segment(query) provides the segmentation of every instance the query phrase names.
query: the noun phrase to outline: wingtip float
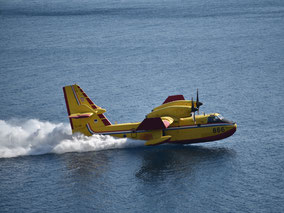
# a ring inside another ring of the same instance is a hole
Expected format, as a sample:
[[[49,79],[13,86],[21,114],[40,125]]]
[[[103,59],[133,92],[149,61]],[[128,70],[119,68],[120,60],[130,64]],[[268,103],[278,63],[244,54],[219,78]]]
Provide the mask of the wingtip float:
[[[145,145],[149,145],[151,146],[165,143],[180,144],[187,144],[214,141],[226,138],[234,134],[238,125],[225,119],[220,114],[216,113],[199,115],[194,115],[197,110],[199,113],[199,107],[203,104],[199,102],[198,91],[196,101],[184,99],[183,95],[169,96],[163,103],[163,104],[153,109],[151,113],[147,114],[145,119],[141,122],[133,123],[113,124],[106,118],[104,114],[106,110],[94,104],[90,98],[86,94],[78,85],[63,86],[63,90],[70,122],[73,133],[79,132],[87,136],[95,134],[111,135],[115,137],[124,138],[124,137],[146,141]]]

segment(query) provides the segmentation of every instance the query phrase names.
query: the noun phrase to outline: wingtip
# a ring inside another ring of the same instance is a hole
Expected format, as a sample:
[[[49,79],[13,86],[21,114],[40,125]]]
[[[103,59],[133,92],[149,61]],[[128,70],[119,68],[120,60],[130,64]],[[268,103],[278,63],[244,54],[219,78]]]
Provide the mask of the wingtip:
[[[163,104],[175,101],[180,100],[185,100],[184,96],[182,95],[171,95],[173,96],[168,96],[167,98],[163,103]]]

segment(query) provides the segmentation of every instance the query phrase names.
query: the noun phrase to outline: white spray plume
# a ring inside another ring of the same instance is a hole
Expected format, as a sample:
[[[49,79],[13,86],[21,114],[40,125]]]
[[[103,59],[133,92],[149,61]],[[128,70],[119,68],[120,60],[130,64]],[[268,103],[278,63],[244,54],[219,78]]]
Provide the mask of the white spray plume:
[[[59,123],[55,124],[47,121],[40,121],[36,119],[22,120],[24,119],[12,119],[7,121],[0,120],[0,158],[4,158],[15,157],[25,155],[37,155],[49,153],[83,152],[110,149],[135,147],[143,145],[145,141],[134,140],[123,138],[115,138],[111,136],[95,135],[88,137],[78,134],[72,135],[69,124]]]

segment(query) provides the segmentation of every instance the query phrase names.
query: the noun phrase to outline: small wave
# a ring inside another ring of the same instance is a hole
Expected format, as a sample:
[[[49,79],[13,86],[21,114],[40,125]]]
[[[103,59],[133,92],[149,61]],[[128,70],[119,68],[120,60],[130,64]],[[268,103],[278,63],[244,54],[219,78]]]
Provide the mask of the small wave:
[[[53,123],[46,121],[41,121],[37,119],[12,119],[7,121],[3,120],[0,120],[0,158],[7,158],[28,155],[37,155],[49,153],[60,153],[58,154],[69,152],[83,152],[103,150],[107,149],[126,148],[140,146],[144,144],[144,141],[141,141],[123,138],[115,138],[111,136],[95,135],[88,137],[81,134],[76,134],[72,135],[70,125],[66,123]]]

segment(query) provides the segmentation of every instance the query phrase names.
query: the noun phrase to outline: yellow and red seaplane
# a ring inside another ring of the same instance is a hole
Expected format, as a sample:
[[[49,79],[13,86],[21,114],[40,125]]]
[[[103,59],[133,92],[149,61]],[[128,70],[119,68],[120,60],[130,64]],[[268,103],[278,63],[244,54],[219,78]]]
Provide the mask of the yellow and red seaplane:
[[[163,103],[163,104],[153,109],[142,122],[133,123],[113,124],[108,120],[104,114],[106,110],[94,104],[93,102],[77,84],[63,87],[66,104],[72,130],[72,133],[79,132],[87,136],[95,134],[109,135],[121,138],[130,138],[140,140],[146,140],[145,145],[157,145],[165,143],[180,144],[185,144],[206,142],[224,139],[234,134],[237,127],[236,123],[226,120],[218,113],[195,115],[196,110],[199,112],[199,108],[202,104],[199,100],[197,89],[197,97],[196,101],[190,100],[185,100],[183,95],[179,95],[169,96]]]

